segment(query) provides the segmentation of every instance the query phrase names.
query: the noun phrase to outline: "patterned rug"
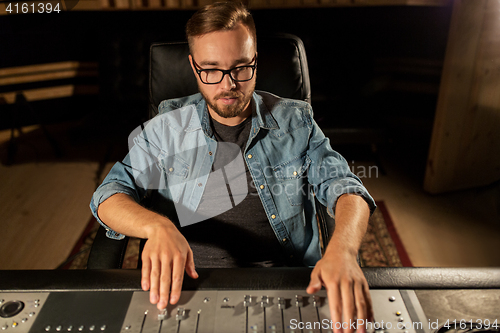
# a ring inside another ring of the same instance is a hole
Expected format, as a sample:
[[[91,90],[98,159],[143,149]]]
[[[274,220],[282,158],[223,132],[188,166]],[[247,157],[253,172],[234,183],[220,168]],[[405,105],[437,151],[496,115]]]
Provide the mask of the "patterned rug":
[[[413,267],[410,259],[405,249],[401,240],[398,235],[384,202],[381,201],[376,203],[378,207],[371,217],[367,232],[364,237],[360,249],[361,267]]]
[[[412,267],[411,261],[395,229],[386,206],[383,202],[377,202],[378,208],[371,217],[367,232],[363,240],[360,250],[360,259],[362,267]],[[68,260],[58,267],[64,269],[85,269],[92,242],[99,226],[98,222],[92,217],[89,222],[87,227],[80,239],[75,246]],[[130,238],[122,268],[133,269],[137,267],[139,247],[139,239]]]

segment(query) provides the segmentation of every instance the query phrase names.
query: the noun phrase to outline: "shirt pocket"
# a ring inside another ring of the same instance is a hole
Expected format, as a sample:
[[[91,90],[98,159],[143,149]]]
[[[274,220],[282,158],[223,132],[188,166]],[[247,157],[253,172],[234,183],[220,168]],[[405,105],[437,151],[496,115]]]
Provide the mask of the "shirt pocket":
[[[302,205],[305,197],[307,197],[309,190],[308,188],[307,171],[311,163],[311,159],[306,155],[302,155],[291,160],[280,164],[273,168],[276,177],[280,186],[278,191],[272,195],[281,195],[285,194],[291,205],[295,206]]]
[[[158,159],[160,168],[163,174],[167,181],[165,185],[169,190],[171,194],[173,201],[177,203],[179,202],[181,196],[185,189],[186,183],[188,176],[190,167],[188,163],[179,158],[175,156],[167,156],[163,153],[161,153]]]

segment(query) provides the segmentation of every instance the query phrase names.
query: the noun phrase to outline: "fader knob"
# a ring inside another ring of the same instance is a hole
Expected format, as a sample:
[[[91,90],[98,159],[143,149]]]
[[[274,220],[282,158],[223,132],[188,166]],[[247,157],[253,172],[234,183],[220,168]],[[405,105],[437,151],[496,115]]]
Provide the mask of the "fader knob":
[[[185,319],[185,309],[183,308],[179,308],[177,309],[176,320],[179,321]]]
[[[285,299],[281,297],[278,297],[278,307],[281,311],[281,309],[285,309]]]
[[[261,307],[268,307],[270,305],[269,298],[268,296],[262,296],[261,301]]]
[[[319,297],[315,295],[314,294],[312,298],[313,302],[313,307],[318,307],[319,305],[318,306],[319,301]]]
[[[243,303],[244,307],[249,307],[251,302],[251,296],[247,295],[244,296],[244,301]]]
[[[164,309],[160,311],[158,315],[158,320],[163,320],[167,319],[168,312],[167,314],[167,309]]]
[[[302,307],[303,305],[303,296],[299,295],[296,295],[295,298],[295,303],[296,307]]]

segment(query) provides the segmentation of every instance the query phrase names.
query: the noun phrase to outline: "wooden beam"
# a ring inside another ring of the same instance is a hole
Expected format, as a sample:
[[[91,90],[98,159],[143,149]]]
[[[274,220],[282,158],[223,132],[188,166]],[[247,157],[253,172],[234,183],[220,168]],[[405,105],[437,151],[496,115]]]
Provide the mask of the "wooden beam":
[[[17,75],[30,73],[43,72],[62,70],[81,69],[96,69],[98,65],[92,62],[67,61],[65,62],[49,63],[21,66],[5,68],[0,68],[0,77],[13,75]]]
[[[500,37],[500,0],[456,0],[454,4],[449,36],[435,119],[424,184],[425,190],[432,193],[439,193],[447,191],[486,185],[500,179]]]
[[[84,63],[73,61],[69,61],[67,62],[63,62],[13,67],[0,69],[0,86],[27,83],[70,78],[75,77],[98,77],[98,63]]]
[[[98,94],[99,90],[98,85],[63,85],[65,86],[60,86],[45,88],[34,89],[26,90],[22,91],[25,97],[28,102],[35,101],[59,98],[69,97],[75,95],[83,95]],[[12,104],[15,102],[17,91],[13,92],[8,92],[0,93],[0,100],[5,100],[8,104]]]

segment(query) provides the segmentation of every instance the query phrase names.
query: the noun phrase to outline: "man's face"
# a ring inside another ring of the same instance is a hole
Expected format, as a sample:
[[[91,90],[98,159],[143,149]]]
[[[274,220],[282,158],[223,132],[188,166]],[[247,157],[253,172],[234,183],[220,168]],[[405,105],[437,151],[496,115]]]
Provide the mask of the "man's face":
[[[222,31],[210,33],[194,39],[192,53],[189,57],[192,68],[193,66],[193,57],[199,69],[221,69],[225,70],[244,65],[252,65],[256,52],[254,41],[252,37],[245,26],[239,24],[234,30],[228,31]],[[237,116],[247,109],[250,103],[255,86],[256,78],[256,74],[250,81],[242,82],[236,82],[231,79],[229,75],[225,75],[222,81],[217,84],[205,84],[201,81],[194,68],[193,68],[198,84],[199,89],[206,101],[210,111],[215,113],[224,118],[231,118]]]

